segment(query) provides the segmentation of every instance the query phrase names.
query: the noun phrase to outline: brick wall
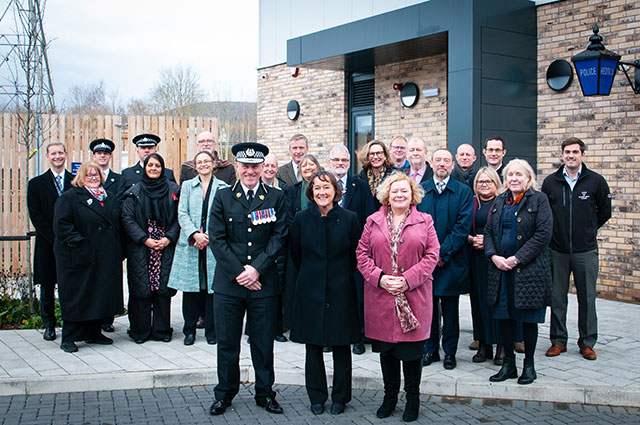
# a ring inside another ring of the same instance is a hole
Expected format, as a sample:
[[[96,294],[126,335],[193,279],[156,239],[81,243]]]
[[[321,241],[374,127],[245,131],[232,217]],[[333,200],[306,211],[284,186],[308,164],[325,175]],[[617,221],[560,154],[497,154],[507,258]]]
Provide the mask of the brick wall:
[[[607,179],[613,195],[613,218],[599,231],[600,263],[600,276],[597,287],[600,296],[626,301],[640,302],[640,144],[640,96],[633,93],[623,73],[618,70],[610,96],[583,97],[576,77],[565,92],[555,92],[547,86],[545,77],[547,68],[554,59],[564,59],[570,62],[570,58],[586,48],[593,24],[598,23],[605,47],[623,56],[622,60],[630,62],[640,58],[640,1],[571,0],[552,3],[537,7],[538,25],[538,167],[541,179],[560,166],[560,144],[566,137],[577,136],[587,144],[586,166],[600,173]]]
[[[284,64],[258,70],[257,137],[258,141],[267,145],[279,157],[280,166],[289,161],[288,142],[291,136],[297,133],[303,133],[309,140],[309,152],[317,156],[323,166],[327,165],[329,151],[334,144],[347,143],[347,109],[346,84],[343,72],[329,71],[313,69],[300,69],[298,77],[293,78],[289,68]],[[300,117],[295,121],[290,121],[286,115],[286,108],[289,100],[297,100],[300,106]],[[266,74],[266,78],[261,77]]]

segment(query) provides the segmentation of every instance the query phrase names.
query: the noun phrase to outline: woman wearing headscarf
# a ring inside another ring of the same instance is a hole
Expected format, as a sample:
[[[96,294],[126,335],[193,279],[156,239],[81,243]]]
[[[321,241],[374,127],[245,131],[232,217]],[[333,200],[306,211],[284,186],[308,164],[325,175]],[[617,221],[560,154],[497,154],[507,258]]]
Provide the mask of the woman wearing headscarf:
[[[341,414],[351,399],[351,380],[352,370],[350,344],[358,342],[361,337],[361,327],[354,275],[356,264],[355,252],[361,232],[357,214],[337,206],[343,192],[332,172],[320,171],[311,176],[305,195],[309,201],[309,207],[296,215],[290,230],[286,285],[286,296],[285,323],[291,330],[290,337],[293,342],[305,343],[305,385],[311,404],[313,414],[321,414],[328,397],[327,383],[322,347],[332,347],[334,366],[331,414]]]
[[[376,414],[379,419],[390,416],[396,407],[400,385],[400,367],[402,362],[405,382],[406,404],[402,419],[407,422],[417,420],[419,412],[419,391],[425,342],[430,334],[432,315],[432,273],[438,261],[440,246],[431,216],[417,210],[416,205],[420,203],[425,193],[420,185],[404,173],[397,171],[389,176],[378,188],[378,199],[384,205],[367,219],[357,250],[358,267],[364,278],[365,335],[372,340],[372,350],[379,353],[384,385],[384,400]]]
[[[141,182],[133,186],[125,192],[122,207],[121,218],[127,237],[127,275],[129,291],[128,315],[130,323],[129,336],[137,343],[142,343],[149,339],[166,342],[171,340],[172,330],[170,326],[170,309],[171,297],[177,292],[167,286],[179,232],[177,213],[180,187],[167,179],[164,175],[165,166],[163,158],[156,152],[146,157],[143,164],[144,171]]]
[[[184,323],[183,329],[185,345],[193,345],[196,338],[196,324],[201,313],[204,309],[205,337],[209,344],[217,344],[213,314],[213,293],[212,286],[216,263],[212,252],[209,248],[208,226],[209,212],[215,196],[218,190],[228,186],[225,182],[216,178],[213,174],[215,157],[209,151],[201,151],[195,156],[193,161],[197,176],[182,183],[180,200],[178,207],[178,220],[181,229],[176,248],[175,257],[167,287],[183,291],[182,308]]]
[[[107,193],[103,188],[104,178],[100,168],[96,163],[90,162],[81,165],[72,183],[72,188],[64,192],[56,202],[53,225],[55,234],[54,249],[55,254],[59,296],[63,321],[61,349],[67,352],[79,351],[75,341],[84,341],[91,344],[111,345],[114,341],[101,333],[101,319],[123,313],[122,263],[122,252],[120,240],[119,203],[116,197]]]

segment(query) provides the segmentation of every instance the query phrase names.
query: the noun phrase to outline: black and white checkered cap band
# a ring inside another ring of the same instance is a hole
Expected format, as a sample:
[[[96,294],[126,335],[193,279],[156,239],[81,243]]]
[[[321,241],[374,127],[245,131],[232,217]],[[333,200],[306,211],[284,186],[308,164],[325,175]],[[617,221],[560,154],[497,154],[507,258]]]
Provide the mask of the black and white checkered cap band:
[[[136,146],[141,147],[157,146],[157,141],[151,138],[143,138],[137,141],[136,142]]]
[[[249,148],[244,150],[240,151],[236,154],[236,161],[243,163],[259,163],[264,162],[264,154],[262,151],[256,150],[252,148]]]

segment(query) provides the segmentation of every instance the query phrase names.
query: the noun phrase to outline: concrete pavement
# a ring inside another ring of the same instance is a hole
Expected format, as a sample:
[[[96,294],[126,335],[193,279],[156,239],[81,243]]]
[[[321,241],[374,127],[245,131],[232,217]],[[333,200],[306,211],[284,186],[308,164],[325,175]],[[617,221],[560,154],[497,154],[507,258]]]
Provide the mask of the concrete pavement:
[[[458,367],[450,371],[444,370],[441,361],[423,369],[421,392],[430,395],[485,399],[529,400],[534,401],[640,407],[640,335],[637,330],[640,322],[640,306],[601,299],[597,300],[599,316],[599,341],[595,348],[599,358],[594,362],[582,359],[577,346],[577,305],[575,296],[570,295],[568,325],[570,336],[567,352],[555,358],[545,358],[544,353],[549,346],[548,323],[541,325],[536,357],[537,381],[529,386],[520,386],[513,380],[503,383],[490,383],[487,378],[499,369],[492,362],[471,363],[472,352],[466,348],[472,339],[469,297],[463,296],[460,303],[461,335],[457,356]],[[194,346],[183,346],[181,303],[179,295],[172,301],[172,323],[175,338],[169,343],[149,341],[141,345],[134,344],[126,335],[127,316],[116,318],[113,346],[78,344],[79,351],[71,355],[59,349],[60,331],[56,342],[43,341],[41,332],[36,330],[14,330],[0,331],[0,395],[13,395],[162,388],[182,386],[211,385],[216,383],[216,346],[208,345],[200,329]],[[284,343],[275,342],[276,383],[286,385],[304,385],[304,346],[290,342]],[[382,389],[382,381],[378,358],[367,345],[367,354],[353,357],[353,389]],[[244,382],[254,382],[248,345],[243,337],[241,356],[241,377]],[[326,354],[327,372],[331,374],[331,356]],[[520,370],[523,355],[517,354],[517,363]]]

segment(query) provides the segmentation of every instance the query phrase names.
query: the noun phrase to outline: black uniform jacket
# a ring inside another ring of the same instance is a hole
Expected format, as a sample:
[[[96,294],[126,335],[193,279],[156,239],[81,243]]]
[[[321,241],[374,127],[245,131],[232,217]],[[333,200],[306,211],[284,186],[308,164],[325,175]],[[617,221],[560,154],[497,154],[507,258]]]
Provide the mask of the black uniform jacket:
[[[151,297],[150,283],[148,270],[149,260],[149,249],[144,243],[148,238],[148,217],[143,216],[141,199],[143,195],[140,185],[135,185],[125,192],[122,202],[121,219],[126,235],[127,267],[127,278],[130,295],[139,298],[146,298]],[[176,245],[180,231],[177,217],[178,199],[180,188],[177,184],[170,182],[167,201],[172,204],[170,223],[165,230],[165,235],[171,242],[163,251],[160,272],[160,288],[157,294],[165,296],[175,296],[176,290],[167,287],[169,277]]]
[[[121,174],[117,173],[112,170],[109,170],[109,173],[105,180],[103,185],[104,189],[115,196],[122,192],[121,185],[123,182]]]
[[[279,295],[282,289],[278,281],[276,259],[281,253],[287,235],[286,214],[284,196],[281,190],[268,187],[261,183],[257,186],[256,193],[250,206],[241,185],[238,181],[234,186],[220,190],[215,197],[209,222],[209,245],[217,261],[213,285],[214,291],[222,294],[245,298],[258,298]],[[244,265],[252,265],[260,274],[259,281],[263,287],[258,291],[252,291],[238,284],[235,279],[244,269]],[[252,223],[251,212],[273,209],[276,220],[260,224]]]
[[[54,220],[54,231],[56,236],[54,247],[56,259],[60,301],[63,320],[76,321],[98,320],[110,316],[123,313],[122,259],[119,227],[119,203],[114,194],[107,196],[102,205],[83,187],[73,187],[61,195],[56,204]]]
[[[313,202],[309,207],[296,215],[289,236],[289,252],[286,272],[285,307],[285,325],[291,329],[291,341],[323,346],[346,345],[359,342],[361,338],[361,324],[354,275],[357,264],[355,251],[362,231],[357,215],[337,205],[329,211],[326,217],[322,217],[318,208]]]
[[[142,178],[144,171],[140,161],[132,166],[124,169],[121,175],[122,179],[120,187],[120,191],[118,193],[118,197],[121,198],[124,196],[124,192],[126,191],[134,185],[140,182]],[[168,168],[165,168],[164,174],[167,179],[171,182],[176,183],[176,179],[172,170]]]
[[[55,185],[53,172],[50,170],[30,180],[27,191],[27,205],[30,218],[36,231],[33,275],[35,284],[55,284],[57,280],[55,260],[53,246],[55,236],[53,230],[54,210],[58,195]],[[74,177],[71,173],[65,170],[64,176],[64,190],[71,188],[71,182]]]

